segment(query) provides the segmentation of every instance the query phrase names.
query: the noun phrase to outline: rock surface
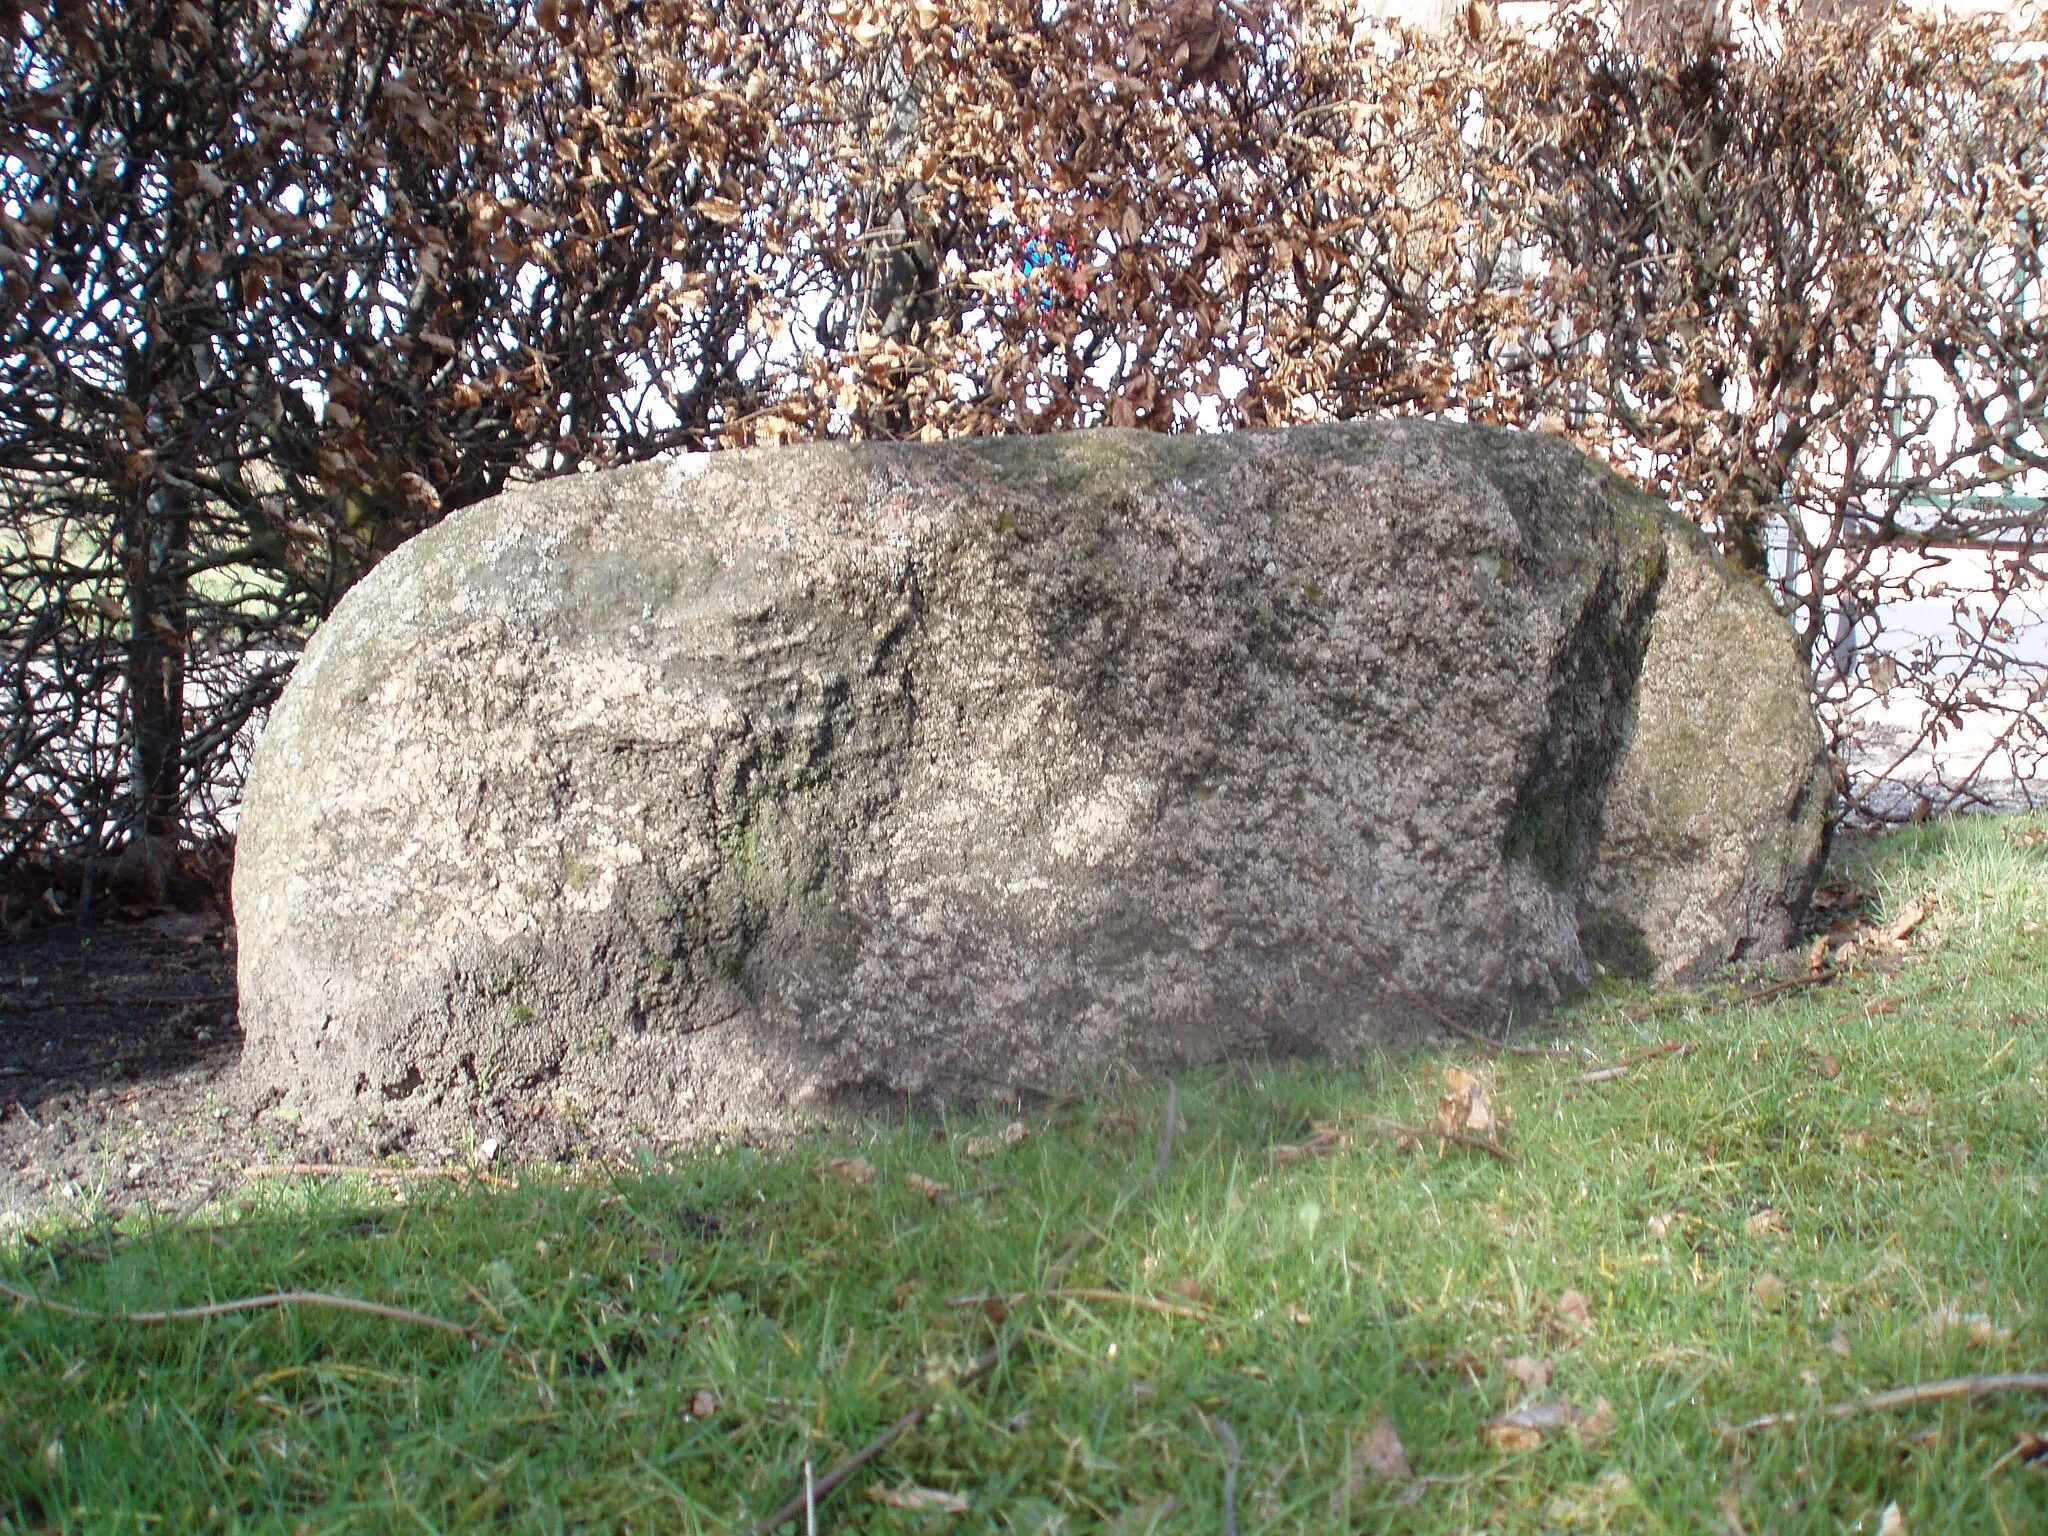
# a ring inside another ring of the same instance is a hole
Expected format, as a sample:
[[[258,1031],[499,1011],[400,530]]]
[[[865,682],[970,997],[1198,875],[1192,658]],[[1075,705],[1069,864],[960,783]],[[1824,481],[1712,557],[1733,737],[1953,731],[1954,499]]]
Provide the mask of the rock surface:
[[[1595,961],[1620,974],[1666,981],[1690,980],[1726,963],[1782,949],[1794,939],[1827,853],[1834,782],[1812,705],[1810,678],[1786,637],[1784,622],[1761,587],[1730,570],[1696,529],[1675,516],[1666,516],[1667,563],[1639,686],[1631,744],[1605,806],[1598,855],[1587,880],[1584,937]]]
[[[725,454],[533,486],[461,512],[388,558],[320,630],[268,725],[248,785],[236,875],[245,1084],[328,1123],[514,1134],[538,1114],[687,1133],[915,1097],[1054,1087],[1121,1069],[1256,1051],[1329,1052],[1424,1026],[1435,1009],[1482,1027],[1547,1005],[1590,974],[1578,927],[1608,791],[1623,748],[1668,546],[1657,505],[1556,440],[1499,431],[1394,421],[1204,439],[1117,432],[941,445],[823,446]],[[1768,887],[1708,834],[1710,876],[1755,891],[1757,943],[1783,928]],[[1649,767],[1637,800],[1662,807],[1667,777]]]

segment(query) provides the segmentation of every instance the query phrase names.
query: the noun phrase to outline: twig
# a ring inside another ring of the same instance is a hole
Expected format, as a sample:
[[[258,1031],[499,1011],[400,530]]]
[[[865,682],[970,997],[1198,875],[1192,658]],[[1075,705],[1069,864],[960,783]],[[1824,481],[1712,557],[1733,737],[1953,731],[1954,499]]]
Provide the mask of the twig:
[[[278,1177],[342,1177],[353,1176],[396,1180],[445,1178],[461,1181],[474,1180],[499,1189],[517,1189],[517,1182],[460,1166],[408,1167],[389,1165],[352,1165],[313,1163],[259,1165],[245,1170],[245,1176],[251,1178]]]
[[[1483,1152],[1510,1165],[1515,1162],[1515,1156],[1508,1148],[1487,1139],[1460,1132],[1444,1130],[1435,1126],[1419,1127],[1371,1116],[1366,1123],[1383,1134],[1413,1139],[1433,1138],[1452,1144]]]
[[[1225,1465],[1223,1527],[1224,1536],[1237,1536],[1237,1484],[1242,1449],[1230,1424],[1220,1414],[1206,1419],[1207,1424],[1223,1445],[1225,1453]]]
[[[1713,1005],[1714,1011],[1724,1011],[1760,1002],[1787,992],[1827,984],[1836,980],[1843,974],[1840,969],[1830,968],[1814,974],[1779,982],[1739,994],[1721,1003]]]
[[[1035,1292],[964,1295],[947,1299],[947,1306],[958,1309],[980,1307],[994,1301],[1012,1307],[1036,1296],[1051,1300],[1114,1302],[1169,1316],[1200,1321],[1213,1320],[1214,1314],[1207,1309],[1145,1295],[1098,1288],[1066,1288]]]
[[[1575,1054],[1567,1048],[1509,1044],[1496,1039],[1454,1018],[1422,996],[1390,978],[1385,979],[1388,988],[1425,1011],[1441,1028],[1494,1053],[1554,1059],[1575,1059]]]
[[[474,1328],[411,1310],[340,1295],[302,1291],[276,1292],[188,1308],[148,1311],[108,1312],[53,1301],[0,1281],[0,1293],[13,1298],[18,1305],[37,1307],[60,1315],[87,1320],[147,1325],[213,1318],[236,1313],[294,1306],[345,1310],[434,1329],[464,1337],[476,1345],[489,1346],[492,1340]]]
[[[1982,1374],[1946,1379],[1898,1388],[1812,1410],[1769,1414],[1728,1429],[1728,1434],[1742,1434],[1793,1423],[1816,1416],[1837,1420],[1889,1409],[1957,1397],[1973,1398],[2003,1391],[2048,1392],[2048,1372]]]
[[[1633,1053],[1616,1063],[1582,1072],[1570,1080],[1575,1085],[1591,1085],[1613,1080],[1623,1076],[1637,1066],[1667,1055],[1689,1055],[1697,1048],[1694,1041],[1669,1041],[1657,1046]]]
[[[809,1528],[815,1530],[815,1506],[898,1440],[915,1429],[939,1406],[936,1397],[909,1411],[814,1483],[806,1463],[805,1488],[770,1515],[751,1528],[748,1536],[765,1536],[803,1514],[811,1523]],[[956,1388],[966,1386],[986,1374],[1000,1362],[1007,1350],[1008,1338],[1001,1338],[981,1354],[953,1384]]]

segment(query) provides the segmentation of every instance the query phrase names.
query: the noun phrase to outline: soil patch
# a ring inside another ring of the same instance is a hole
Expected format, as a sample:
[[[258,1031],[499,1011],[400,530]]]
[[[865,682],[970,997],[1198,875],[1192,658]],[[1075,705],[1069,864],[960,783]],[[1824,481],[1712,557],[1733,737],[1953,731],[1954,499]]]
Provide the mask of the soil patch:
[[[225,1081],[240,1053],[232,930],[218,917],[171,912],[135,922],[43,929],[0,942],[0,1224],[10,1225],[54,1206],[131,1206],[177,1203],[207,1187],[257,1149],[250,1116],[230,1109]]]

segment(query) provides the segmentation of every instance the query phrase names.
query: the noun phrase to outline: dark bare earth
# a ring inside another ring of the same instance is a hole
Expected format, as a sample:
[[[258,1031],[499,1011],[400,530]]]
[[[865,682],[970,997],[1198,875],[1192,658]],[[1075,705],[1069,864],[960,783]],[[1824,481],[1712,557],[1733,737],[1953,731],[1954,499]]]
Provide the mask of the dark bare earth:
[[[237,1016],[235,931],[218,913],[171,912],[80,927],[66,925],[0,938],[0,1233],[53,1216],[93,1217],[146,1209],[186,1212],[243,1188],[255,1170],[291,1165],[360,1166],[395,1161],[411,1167],[469,1167],[483,1159],[479,1147],[434,1144],[400,1130],[364,1126],[358,1134],[308,1133],[275,1095],[252,1102],[234,1081],[244,1039]],[[520,1105],[498,1102],[503,1162],[561,1162],[622,1154],[628,1142],[548,1102]]]
[[[216,916],[167,912],[146,919],[40,930],[0,941],[0,1226],[48,1209],[173,1205],[202,1193],[250,1158],[289,1141],[243,1111],[231,1111],[224,1081],[238,1057],[241,1039],[235,1008],[235,959],[231,930]]]

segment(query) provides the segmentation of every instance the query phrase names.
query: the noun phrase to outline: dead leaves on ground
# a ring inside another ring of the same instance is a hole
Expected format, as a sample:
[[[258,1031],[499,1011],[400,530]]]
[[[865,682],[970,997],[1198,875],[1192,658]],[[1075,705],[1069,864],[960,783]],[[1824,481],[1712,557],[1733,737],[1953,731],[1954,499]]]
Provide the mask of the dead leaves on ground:
[[[855,1156],[830,1159],[821,1164],[818,1171],[821,1177],[830,1177],[858,1186],[872,1185],[875,1175],[874,1165],[864,1157]]]
[[[971,1137],[966,1140],[964,1150],[967,1156],[978,1159],[991,1157],[1020,1145],[1029,1138],[1030,1132],[1028,1125],[1021,1120],[1010,1123],[997,1135]]]
[[[1951,1304],[1944,1304],[1931,1310],[1922,1324],[1930,1339],[1940,1343],[1958,1335],[1973,1347],[1986,1348],[2008,1345],[2013,1338],[2012,1329],[1996,1326],[1988,1314],[1981,1312],[1965,1314]]]
[[[953,1189],[950,1185],[917,1172],[906,1173],[904,1180],[905,1187],[934,1204],[950,1203],[955,1198]]]
[[[1539,1307],[1538,1314],[1554,1334],[1559,1336],[1566,1342],[1577,1342],[1595,1331],[1589,1300],[1576,1287],[1566,1287],[1554,1305]]]
[[[1595,1443],[1613,1431],[1617,1419],[1609,1401],[1603,1395],[1587,1410],[1562,1401],[1534,1401],[1488,1420],[1482,1428],[1488,1442],[1495,1450],[1507,1454],[1537,1449],[1545,1440],[1565,1432],[1583,1444]]]
[[[1392,1139],[1402,1150],[1418,1150],[1427,1142],[1479,1151],[1506,1163],[1515,1160],[1504,1139],[1513,1110],[1498,1100],[1481,1079],[1458,1067],[1443,1068],[1444,1089],[1430,1124],[1417,1126],[1371,1116],[1356,1126],[1317,1123],[1309,1137],[1299,1142],[1277,1144],[1268,1149],[1270,1158],[1284,1167],[1329,1155],[1349,1146],[1361,1133]]]
[[[1503,1139],[1512,1111],[1504,1106],[1496,1108],[1485,1086],[1477,1077],[1457,1067],[1446,1067],[1443,1072],[1445,1091],[1438,1101],[1434,1124],[1439,1135],[1447,1140],[1466,1134],[1498,1145]]]

